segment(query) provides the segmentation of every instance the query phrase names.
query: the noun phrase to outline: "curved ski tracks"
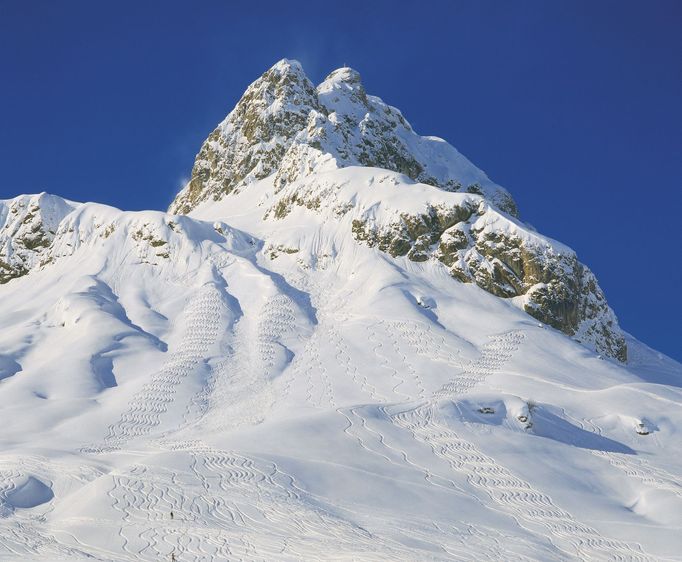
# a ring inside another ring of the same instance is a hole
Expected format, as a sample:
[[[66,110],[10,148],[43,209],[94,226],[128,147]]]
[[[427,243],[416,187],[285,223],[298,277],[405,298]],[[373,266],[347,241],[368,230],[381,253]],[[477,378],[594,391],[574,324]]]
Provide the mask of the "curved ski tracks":
[[[531,484],[518,477],[447,427],[437,422],[433,405],[428,404],[415,409],[395,414],[391,417],[396,424],[412,433],[415,438],[429,446],[435,455],[445,460],[453,470],[464,473],[472,486],[485,492],[499,507],[517,517],[530,532],[538,533],[543,528],[550,532],[557,547],[569,555],[588,560],[627,560],[646,561],[652,559],[644,554],[639,546],[632,546],[624,542],[603,537],[595,529],[575,521],[569,513],[555,505],[549,496],[533,488]]]
[[[160,425],[162,416],[168,411],[169,404],[174,401],[177,387],[187,377],[203,362],[209,349],[215,342],[221,325],[220,318],[224,304],[220,293],[214,285],[208,284],[196,292],[187,304],[183,314],[186,325],[184,335],[178,351],[173,353],[161,369],[153,374],[151,378],[131,400],[126,411],[122,413],[120,419],[110,426],[102,444],[84,448],[83,452],[102,452],[120,449],[124,444],[135,438],[148,435]]]
[[[474,444],[461,438],[448,427],[436,419],[437,400],[465,393],[489,376],[497,372],[518,348],[524,337],[524,333],[516,331],[496,336],[483,346],[480,358],[472,362],[464,373],[438,390],[429,401],[414,408],[390,414],[393,422],[413,435],[415,439],[429,446],[434,454],[447,462],[452,470],[463,473],[472,486],[483,491],[500,508],[516,517],[518,521],[532,533],[542,533],[543,528],[551,534],[556,547],[570,556],[588,560],[648,561],[653,559],[642,552],[641,547],[601,536],[597,530],[576,521],[569,513],[555,505],[549,496],[533,488],[531,484],[516,476],[510,471],[476,448]]]
[[[112,504],[120,513],[124,523],[119,534],[126,556],[138,560],[164,560],[174,552],[178,560],[320,560],[324,553],[333,553],[337,559],[394,560],[406,556],[414,560],[418,553],[400,544],[373,534],[323,508],[322,502],[299,488],[294,478],[280,469],[276,464],[213,448],[200,442],[167,444],[170,449],[187,454],[190,458],[190,472],[162,471],[156,466],[153,473],[144,466],[132,467],[127,474],[114,477],[110,495]],[[183,495],[174,491],[184,489]]]
[[[180,560],[318,559],[321,551],[364,560],[424,558],[425,552],[370,532],[322,508],[322,500],[310,496],[274,464],[194,443],[169,445],[191,456],[191,473],[137,466],[111,476],[112,486],[108,493],[113,509],[120,513],[119,535],[125,560],[162,560],[174,555]],[[495,336],[482,347],[480,357],[464,368],[462,373],[427,398],[423,379],[401,350],[398,340],[407,341],[417,354],[454,365],[455,356],[448,351],[443,338],[417,323],[383,321],[368,327],[368,338],[389,376],[391,392],[402,399],[422,401],[418,406],[400,411],[395,408],[380,408],[397,427],[408,432],[488,497],[499,510],[508,513],[534,536],[549,532],[557,552],[546,552],[547,559],[570,557],[593,560],[651,560],[639,546],[604,537],[595,529],[579,522],[545,495],[466,441],[437,419],[436,402],[465,393],[502,368],[526,337],[520,330]],[[201,419],[213,404],[252,414],[240,423],[258,423],[275,400],[271,383],[288,363],[280,338],[294,331],[295,316],[290,298],[279,294],[264,303],[256,324],[255,340],[247,322],[236,323],[233,351],[214,366],[204,386],[187,407],[184,426]],[[119,420],[111,425],[102,445],[86,449],[92,452],[114,450],[157,429],[175,397],[178,385],[206,361],[208,351],[217,342],[225,303],[218,288],[206,284],[191,299],[184,310],[185,333],[179,349],[133,398]],[[307,400],[320,408],[327,404],[347,419],[346,433],[364,449],[395,465],[410,465],[422,474],[426,483],[451,490],[461,490],[452,480],[436,475],[390,443],[386,435],[371,427],[359,407],[337,408],[332,382],[319,354],[319,327],[292,371],[308,380]],[[446,559],[496,560],[513,553],[516,560],[532,559],[523,554],[532,550],[522,537],[489,540],[494,531],[473,528],[446,530],[432,522],[400,520],[400,533],[411,540],[438,541]],[[89,546],[84,550],[66,545],[18,520],[10,525],[2,524],[0,554],[78,559],[100,551]],[[325,329],[337,363],[362,394],[376,401],[385,401],[376,386],[352,364],[349,348],[338,329],[331,322]],[[612,465],[649,484],[679,494],[680,489],[673,480],[619,454],[604,454]],[[11,488],[13,478],[0,478],[0,509]],[[391,363],[393,356],[405,366],[401,373]],[[285,379],[286,396],[291,381]],[[314,378],[323,383],[315,388]]]

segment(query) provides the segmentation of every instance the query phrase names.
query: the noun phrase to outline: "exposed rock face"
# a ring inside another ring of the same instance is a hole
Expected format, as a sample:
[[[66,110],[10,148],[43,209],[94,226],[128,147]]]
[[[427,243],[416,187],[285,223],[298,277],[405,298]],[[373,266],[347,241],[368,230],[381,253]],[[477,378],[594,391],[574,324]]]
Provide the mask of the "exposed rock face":
[[[266,215],[267,219],[283,220],[298,207],[324,216],[326,220],[340,220],[350,217],[350,229],[355,240],[396,257],[406,257],[413,262],[437,261],[443,264],[454,278],[466,283],[473,283],[498,297],[509,299],[535,318],[561,331],[605,355],[625,361],[627,356],[625,338],[592,272],[579,261],[572,249],[539,234],[521,222],[499,211],[481,196],[473,194],[447,193],[419,184],[405,185],[397,175],[388,173],[381,175],[367,169],[369,180],[351,189],[352,180],[341,181],[336,185],[325,175],[291,185],[280,191]]]
[[[38,195],[22,196],[0,203],[0,284],[6,283],[12,279],[25,275],[35,266],[48,261],[47,251],[53,241],[60,222],[74,207],[68,202],[58,197],[43,193]]]
[[[512,299],[534,317],[612,357],[626,360],[625,339],[592,273],[578,261],[573,251],[538,235],[508,216],[517,217],[516,205],[510,195],[441,138],[417,136],[399,110],[366,93],[358,73],[348,67],[335,70],[315,89],[298,62],[283,59],[250,85],[236,107],[206,140],[196,159],[190,182],[179,194],[169,210],[175,213],[188,213],[202,202],[246,190],[251,182],[269,177],[278,197],[264,218],[284,220],[294,207],[303,207],[319,214],[330,210],[332,218],[343,216],[351,210],[362,215],[352,221],[353,238],[395,256],[406,256],[412,261],[439,260],[457,280],[474,283],[494,295]],[[475,194],[456,205],[449,203],[429,206],[426,212],[416,214],[409,208],[402,209],[398,220],[380,225],[363,215],[355,199],[339,200],[335,190],[313,181],[309,190],[301,187],[303,178],[353,166],[379,168],[403,174],[412,180],[440,188],[446,192]]]
[[[353,220],[353,233],[356,239],[396,256],[406,256],[413,261],[424,261],[435,258],[447,266],[452,276],[463,282],[472,282],[494,295],[504,298],[522,297],[521,305],[528,314],[584,343],[591,344],[597,351],[625,362],[627,358],[627,347],[616,318],[592,272],[578,260],[573,250],[538,236],[492,209],[483,201],[467,200],[460,206],[429,206],[426,213],[415,215],[403,214],[398,221],[382,228],[370,227],[360,219]]]
[[[210,198],[218,199],[250,180],[267,177],[276,171],[287,149],[298,131],[305,127],[311,109],[318,106],[315,88],[305,75],[299,63],[282,60],[249,86],[235,108],[221,124],[212,132],[202,146],[196,158],[190,181],[172,204],[171,212],[182,214],[187,213],[199,203]]]
[[[471,191],[483,194],[503,211],[516,215],[516,206],[508,192],[495,184],[480,170],[442,139],[418,136],[399,111],[376,97],[367,95],[357,72],[349,68],[342,68],[332,72],[316,89],[296,61],[282,60],[251,84],[235,108],[209,136],[196,158],[190,181],[170,207],[172,213],[188,213],[200,203],[211,198],[218,199],[259,179],[275,174],[275,185],[280,188],[303,176],[327,170],[351,166],[370,166],[400,172],[415,180],[437,186],[449,191]]]

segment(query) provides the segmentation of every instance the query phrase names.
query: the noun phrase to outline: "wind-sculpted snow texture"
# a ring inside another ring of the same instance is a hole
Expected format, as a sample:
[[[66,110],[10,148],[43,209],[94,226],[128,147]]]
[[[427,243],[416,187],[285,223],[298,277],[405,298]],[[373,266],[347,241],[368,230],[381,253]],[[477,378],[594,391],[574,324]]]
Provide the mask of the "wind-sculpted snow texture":
[[[358,166],[356,150],[377,124],[355,113],[351,102],[379,107],[349,69],[340,69],[316,89],[299,80],[251,86],[251,100],[268,99],[262,114],[238,134],[230,116],[221,130],[264,141],[250,156],[280,154],[272,168],[263,163],[248,181],[232,183],[227,197],[199,197],[189,215],[122,211],[94,203],[76,204],[51,195],[22,196],[0,204],[2,260],[6,265],[0,297],[0,560],[212,561],[239,560],[415,560],[627,561],[682,560],[682,437],[682,366],[621,333],[591,274],[567,247],[543,237],[498,207],[489,192],[472,193],[442,184],[448,172],[416,157],[423,170],[402,169],[373,154],[372,167]],[[278,112],[285,111],[290,125],[309,120],[308,102],[318,104],[320,129],[348,138],[348,152],[333,166],[296,172],[280,166],[305,144],[288,142]],[[270,72],[280,76],[302,73],[295,63],[280,63]],[[401,136],[414,155],[433,141]],[[229,147],[235,163],[250,145],[242,139]],[[334,108],[350,115],[332,128]],[[627,339],[628,363],[617,351]],[[385,117],[403,123],[391,107]]]

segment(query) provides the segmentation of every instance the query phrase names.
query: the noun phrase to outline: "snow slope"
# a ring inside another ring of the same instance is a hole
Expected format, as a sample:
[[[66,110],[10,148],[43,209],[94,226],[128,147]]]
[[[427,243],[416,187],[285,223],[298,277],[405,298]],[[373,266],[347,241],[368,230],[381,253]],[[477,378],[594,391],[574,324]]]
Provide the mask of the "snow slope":
[[[505,232],[549,256],[574,256],[568,248],[537,233],[474,193],[454,193],[416,182],[397,172],[371,167],[346,166],[317,171],[281,185],[274,172],[217,201],[206,198],[187,215],[124,211],[93,203],[78,204],[44,194],[0,202],[1,244],[25,268],[0,287],[0,560],[222,561],[240,560],[682,560],[682,434],[682,366],[627,335],[628,363],[598,355],[583,332],[570,337],[526,313],[524,296],[503,299],[478,285],[454,280],[450,266],[437,258],[438,245],[409,249],[426,255],[392,254],[364,235],[392,233],[397,220],[445,205],[476,208],[465,221],[472,233]],[[592,327],[613,320],[605,304]],[[476,248],[467,246],[458,255],[468,264]]]
[[[632,340],[635,358],[629,367],[601,358],[554,329],[539,324],[515,306],[470,284],[454,283],[439,264],[395,258],[357,242],[335,222],[320,224],[306,208],[294,210],[286,221],[255,220],[268,210],[268,184],[249,192],[262,201],[251,206],[214,203],[185,218],[153,212],[127,213],[97,204],[79,205],[61,220],[53,249],[55,262],[0,287],[0,337],[2,417],[0,472],[0,559],[171,560],[274,560],[357,559],[368,560],[575,559],[680,560],[682,499],[680,458],[669,453],[681,447],[681,367]],[[651,434],[635,432],[641,422]]]

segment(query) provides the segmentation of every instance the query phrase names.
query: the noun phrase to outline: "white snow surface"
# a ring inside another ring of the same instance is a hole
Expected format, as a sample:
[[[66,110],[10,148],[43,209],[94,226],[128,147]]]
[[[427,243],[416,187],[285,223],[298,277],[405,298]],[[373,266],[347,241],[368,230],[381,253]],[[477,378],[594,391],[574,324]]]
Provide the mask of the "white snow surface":
[[[271,177],[219,202],[205,202],[187,217],[155,212],[124,212],[97,203],[75,204],[50,196],[50,209],[60,210],[48,261],[0,288],[0,560],[222,561],[235,560],[682,560],[682,411],[682,366],[629,337],[630,362],[627,366],[600,357],[563,334],[535,321],[512,303],[452,279],[439,262],[396,259],[354,240],[348,224],[359,216],[388,224],[396,211],[442,200],[479,199],[477,195],[442,192],[381,169],[345,168],[310,178],[327,198],[323,214],[298,204],[282,220],[272,217],[272,206],[303,183],[277,190]],[[481,217],[540,244],[554,244],[493,210]]]

